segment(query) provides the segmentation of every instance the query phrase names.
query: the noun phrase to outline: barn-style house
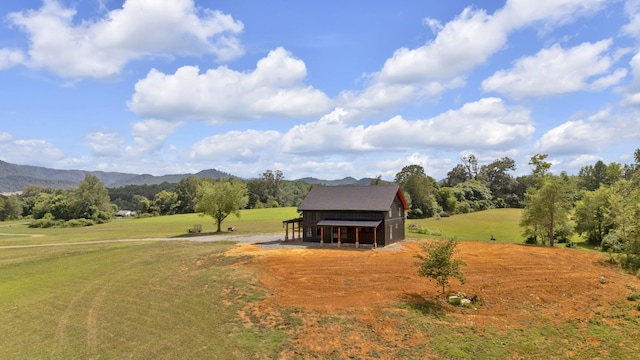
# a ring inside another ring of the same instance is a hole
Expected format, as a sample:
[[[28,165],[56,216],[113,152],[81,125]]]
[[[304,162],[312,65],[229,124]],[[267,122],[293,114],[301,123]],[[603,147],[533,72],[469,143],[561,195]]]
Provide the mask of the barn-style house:
[[[287,226],[288,235],[288,223],[294,223],[294,238],[295,236],[295,223],[298,223],[298,228],[302,233],[302,241],[343,244],[352,242],[357,248],[361,244],[370,244],[375,247],[387,245],[405,239],[405,214],[408,209],[406,202],[400,188],[396,185],[382,185],[380,186],[314,186],[297,209],[302,212],[302,219],[289,220],[284,222]]]

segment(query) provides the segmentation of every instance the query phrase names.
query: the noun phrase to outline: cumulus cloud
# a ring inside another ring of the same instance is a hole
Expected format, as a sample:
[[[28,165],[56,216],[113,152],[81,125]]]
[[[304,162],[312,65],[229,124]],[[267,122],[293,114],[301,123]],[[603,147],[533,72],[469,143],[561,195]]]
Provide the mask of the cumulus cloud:
[[[640,53],[636,53],[632,58],[630,62],[631,71],[633,76],[633,80],[630,86],[623,89],[624,97],[622,101],[621,100],[621,105],[631,107],[636,107],[640,106]]]
[[[22,63],[24,62],[25,56],[23,52],[19,50],[4,49],[0,49],[0,70],[6,69]]]
[[[282,150],[287,153],[300,154],[318,154],[337,153],[361,151],[371,149],[369,146],[364,143],[363,137],[365,130],[364,126],[349,127],[345,120],[350,114],[343,109],[338,108],[324,116],[319,121],[293,126],[284,136],[282,140]]]
[[[118,134],[97,132],[86,135],[85,139],[90,146],[92,155],[99,157],[116,157],[122,155],[125,150],[125,141],[123,137]]]
[[[625,11],[629,19],[629,23],[623,26],[622,29],[623,33],[636,38],[640,37],[640,0],[627,0],[625,3]]]
[[[605,148],[617,139],[624,138],[629,129],[624,125],[627,121],[620,121],[617,116],[611,115],[611,109],[607,108],[596,113],[583,120],[583,119],[568,121],[548,131],[538,140],[534,146],[535,150],[540,153],[552,153],[555,155],[581,155],[592,154]]]
[[[5,132],[0,132],[0,159],[4,161],[19,164],[47,165],[51,162],[63,159],[65,155],[62,151],[47,141],[35,139],[18,139],[9,133]]]
[[[146,154],[154,152],[160,149],[164,144],[169,135],[175,132],[177,128],[184,124],[180,122],[171,122],[155,119],[147,119],[133,124],[132,123],[131,133],[134,137],[135,147],[128,147],[128,151],[138,154]]]
[[[168,119],[192,118],[212,124],[218,124],[234,120],[241,120],[271,117],[302,117],[319,116],[330,108],[331,100],[322,92],[303,83],[307,74],[304,62],[294,57],[283,48],[277,48],[258,62],[255,70],[251,72],[238,72],[223,66],[209,70],[201,74],[198,67],[190,66],[181,67],[175,74],[165,74],[155,69],[150,71],[147,76],[136,84],[134,94],[128,105],[131,110],[141,116]]]
[[[40,9],[11,13],[8,17],[9,22],[26,33],[29,38],[28,56],[22,58],[14,51],[12,64],[22,63],[30,67],[46,69],[57,76],[69,78],[106,78],[119,74],[128,62],[148,56],[170,56],[176,54],[191,55],[210,54],[222,61],[234,58],[242,54],[243,50],[236,35],[243,30],[243,24],[219,11],[196,8],[193,0],[126,0],[120,9],[110,11],[100,19],[75,19],[76,9],[63,7],[57,0],[46,0]],[[0,53],[0,64],[5,56]]]
[[[611,68],[620,54],[608,54],[612,42],[611,38],[593,43],[586,42],[566,50],[557,43],[549,48],[539,51],[536,55],[519,59],[512,69],[498,71],[482,82],[483,91],[494,91],[513,98],[537,97],[553,95],[585,90],[599,91],[618,83],[627,75],[626,69],[617,69],[611,72]]]
[[[199,161],[210,159],[219,162],[233,162],[252,163],[262,159],[265,154],[272,154],[275,146],[279,141],[282,135],[276,131],[268,131],[249,130],[245,131],[232,131],[222,134],[214,135],[203,139],[197,142],[192,146],[189,158]]]
[[[493,14],[489,14],[483,9],[468,7],[452,20],[444,24],[435,19],[429,18],[422,21],[436,34],[434,39],[417,48],[400,48],[386,61],[380,71],[369,75],[371,82],[368,88],[357,92],[346,92],[342,94],[340,106],[351,111],[352,116],[360,118],[375,114],[404,102],[428,99],[437,99],[442,92],[464,86],[467,74],[477,67],[487,62],[490,57],[507,45],[508,35],[513,31],[540,23],[549,28],[573,22],[577,17],[591,15],[606,5],[606,0],[547,0],[532,2],[524,0],[511,0]],[[622,69],[609,78],[604,78],[596,85],[607,86],[618,81],[624,75]],[[383,93],[400,95],[386,98],[382,104],[377,100],[377,96]]]
[[[338,109],[316,122],[296,126],[284,135],[282,148],[285,152],[299,154],[325,154],[382,151],[402,151],[415,147],[432,149],[459,150],[470,148],[485,149],[507,149],[528,141],[534,130],[531,124],[528,110],[508,107],[498,98],[488,98],[463,105],[460,109],[448,111],[433,118],[424,120],[408,120],[399,115],[379,124],[368,126],[351,126],[343,119],[348,118],[348,112],[343,109]]]
[[[531,124],[528,110],[516,108],[509,108],[498,98],[486,98],[478,101],[465,104],[460,109],[448,111],[433,118],[424,120],[407,120],[399,116],[368,128],[364,139],[370,145],[380,149],[390,147],[395,148],[426,147],[435,149],[458,150],[469,148],[484,149],[499,148],[504,149],[517,146],[527,141],[533,133],[534,129]]]

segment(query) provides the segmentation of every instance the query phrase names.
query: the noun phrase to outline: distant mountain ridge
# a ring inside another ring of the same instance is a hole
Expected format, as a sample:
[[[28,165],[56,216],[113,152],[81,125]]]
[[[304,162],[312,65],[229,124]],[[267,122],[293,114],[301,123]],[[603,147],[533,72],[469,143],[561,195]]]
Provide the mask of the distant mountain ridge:
[[[373,179],[374,178],[363,178],[359,180],[352,177],[346,177],[342,179],[334,180],[323,180],[312,177],[304,177],[295,181],[302,181],[312,185],[340,186],[350,185],[359,186],[363,186],[370,185]]]
[[[147,174],[136,174],[116,172],[73,170],[61,170],[35,166],[11,164],[0,160],[0,193],[18,192],[31,185],[35,184],[58,189],[75,187],[89,174],[96,176],[107,188],[116,188],[128,185],[156,185],[164,182],[171,183],[177,183],[184,178],[191,176],[219,178],[226,177],[237,178],[236,176],[214,169],[203,170],[193,174],[173,174],[158,176]],[[335,180],[323,180],[311,177],[307,177],[293,181],[303,181],[309,184],[316,185],[338,186],[345,185],[370,185],[373,178],[363,178],[359,180],[351,177]]]
[[[68,188],[75,187],[89,174],[96,176],[107,188],[116,188],[128,185],[153,185],[160,184],[164,182],[173,183],[177,183],[182,179],[190,176],[219,178],[226,177],[234,177],[233,175],[214,169],[204,170],[194,174],[176,174],[157,176],[146,174],[136,174],[115,172],[95,171],[73,170],[60,170],[28,165],[18,165],[5,162],[0,159],[0,192],[15,192],[20,191],[30,185],[36,184],[48,187],[59,188]]]

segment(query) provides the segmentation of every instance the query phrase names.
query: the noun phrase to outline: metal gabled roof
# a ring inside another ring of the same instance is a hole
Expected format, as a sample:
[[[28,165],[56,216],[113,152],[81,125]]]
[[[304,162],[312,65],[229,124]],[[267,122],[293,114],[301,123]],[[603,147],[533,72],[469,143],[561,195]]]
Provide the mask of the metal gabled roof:
[[[399,196],[405,210],[409,209],[398,185],[380,185],[378,186],[314,186],[302,202],[298,208],[299,211],[320,210],[331,211],[329,210],[346,211],[388,211],[397,195]]]

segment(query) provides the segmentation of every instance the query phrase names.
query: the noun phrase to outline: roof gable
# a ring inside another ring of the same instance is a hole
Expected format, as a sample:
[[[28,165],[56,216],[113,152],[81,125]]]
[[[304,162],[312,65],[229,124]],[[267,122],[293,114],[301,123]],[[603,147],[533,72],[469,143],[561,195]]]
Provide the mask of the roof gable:
[[[298,208],[299,211],[320,210],[359,211],[388,211],[397,195],[399,196],[405,210],[408,208],[406,202],[402,193],[397,185],[382,185],[378,186],[314,186]]]

